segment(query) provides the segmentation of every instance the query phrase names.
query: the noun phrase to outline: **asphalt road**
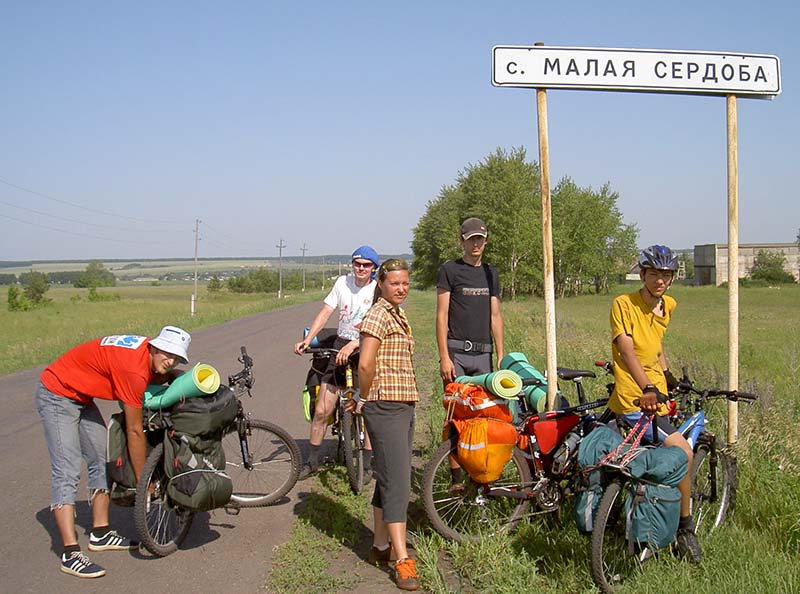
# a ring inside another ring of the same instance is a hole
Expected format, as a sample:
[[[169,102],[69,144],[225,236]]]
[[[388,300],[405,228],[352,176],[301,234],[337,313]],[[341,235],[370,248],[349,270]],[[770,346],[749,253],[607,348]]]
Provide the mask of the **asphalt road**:
[[[306,487],[300,482],[284,501],[272,507],[242,510],[236,517],[219,510],[198,515],[181,550],[163,559],[137,552],[95,552],[90,557],[107,569],[107,576],[93,580],[79,579],[59,572],[58,557],[61,543],[49,509],[50,465],[40,420],[34,404],[34,389],[42,367],[0,377],[0,400],[4,409],[0,431],[0,470],[5,498],[0,514],[2,525],[0,536],[0,593],[112,593],[143,592],[228,593],[246,594],[263,591],[275,547],[287,540],[295,519],[294,509]],[[249,317],[194,333],[190,351],[191,362],[209,362],[219,370],[223,378],[240,369],[235,357],[243,344],[254,359],[256,379],[253,398],[244,402],[256,418],[268,419],[286,428],[298,441],[305,456],[309,427],[302,417],[298,396],[309,365],[307,358],[294,355],[291,347],[319,310],[318,302]],[[85,551],[92,519],[82,483],[76,508],[79,539]],[[112,506],[111,524],[127,534],[135,535],[130,509]],[[105,418],[116,409],[115,403],[101,403]]]

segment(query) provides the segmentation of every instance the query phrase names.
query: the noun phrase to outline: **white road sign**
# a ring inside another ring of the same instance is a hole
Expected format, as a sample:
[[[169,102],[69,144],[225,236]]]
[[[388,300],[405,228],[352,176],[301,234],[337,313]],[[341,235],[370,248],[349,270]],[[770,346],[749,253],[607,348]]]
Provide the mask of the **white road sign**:
[[[768,55],[671,50],[591,48],[540,46],[494,46],[493,51],[492,84],[496,86],[680,93],[693,94],[728,94],[746,97],[771,98],[780,93],[780,64],[778,56]]]

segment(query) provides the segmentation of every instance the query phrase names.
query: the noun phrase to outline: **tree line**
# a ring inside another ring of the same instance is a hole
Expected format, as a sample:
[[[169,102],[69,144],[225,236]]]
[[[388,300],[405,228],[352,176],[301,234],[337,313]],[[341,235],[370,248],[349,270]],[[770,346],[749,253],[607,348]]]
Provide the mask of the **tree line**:
[[[480,217],[488,224],[489,236],[484,259],[498,268],[504,295],[511,298],[519,294],[543,294],[542,219],[539,163],[526,160],[525,148],[519,147],[509,151],[499,148],[478,164],[469,165],[459,173],[454,184],[443,187],[436,199],[429,201],[425,212],[414,229],[412,243],[414,280],[421,288],[434,287],[440,265],[446,260],[460,257],[463,253],[458,236],[461,221],[470,216]],[[555,289],[558,296],[578,295],[589,290],[597,293],[607,292],[610,283],[624,277],[636,257],[638,230],[634,224],[625,223],[617,204],[619,195],[606,184],[598,190],[578,186],[570,177],[563,177],[551,192]]]

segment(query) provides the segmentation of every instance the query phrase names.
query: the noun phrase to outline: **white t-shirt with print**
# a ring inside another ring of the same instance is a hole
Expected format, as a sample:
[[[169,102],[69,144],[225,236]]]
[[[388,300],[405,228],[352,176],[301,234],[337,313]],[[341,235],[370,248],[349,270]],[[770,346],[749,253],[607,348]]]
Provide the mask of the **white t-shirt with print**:
[[[328,296],[324,299],[324,303],[339,310],[338,336],[351,340],[359,339],[360,335],[360,328],[361,320],[372,305],[376,284],[374,279],[363,287],[357,286],[353,275],[343,275],[338,278]]]

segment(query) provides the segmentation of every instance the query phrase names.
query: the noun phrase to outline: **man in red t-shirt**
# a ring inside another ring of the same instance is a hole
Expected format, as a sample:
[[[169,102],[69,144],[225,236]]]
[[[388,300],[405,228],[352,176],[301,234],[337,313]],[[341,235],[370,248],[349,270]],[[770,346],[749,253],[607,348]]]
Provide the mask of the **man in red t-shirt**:
[[[179,363],[188,363],[187,349],[191,340],[189,333],[173,326],[166,326],[155,339],[132,335],[106,336],[75,347],[63,355],[43,371],[36,392],[37,408],[42,419],[52,467],[51,505],[64,547],[61,559],[61,571],[78,577],[93,578],[105,575],[105,569],[90,561],[80,550],[75,529],[75,501],[83,458],[87,465],[93,525],[88,547],[92,551],[137,549],[138,543],[109,529],[109,494],[106,473],[106,425],[95,402],[95,398],[120,401],[125,414],[127,439],[130,458],[138,481],[146,456],[146,444],[143,430],[142,401],[147,385],[167,383],[180,373],[173,368]]]

